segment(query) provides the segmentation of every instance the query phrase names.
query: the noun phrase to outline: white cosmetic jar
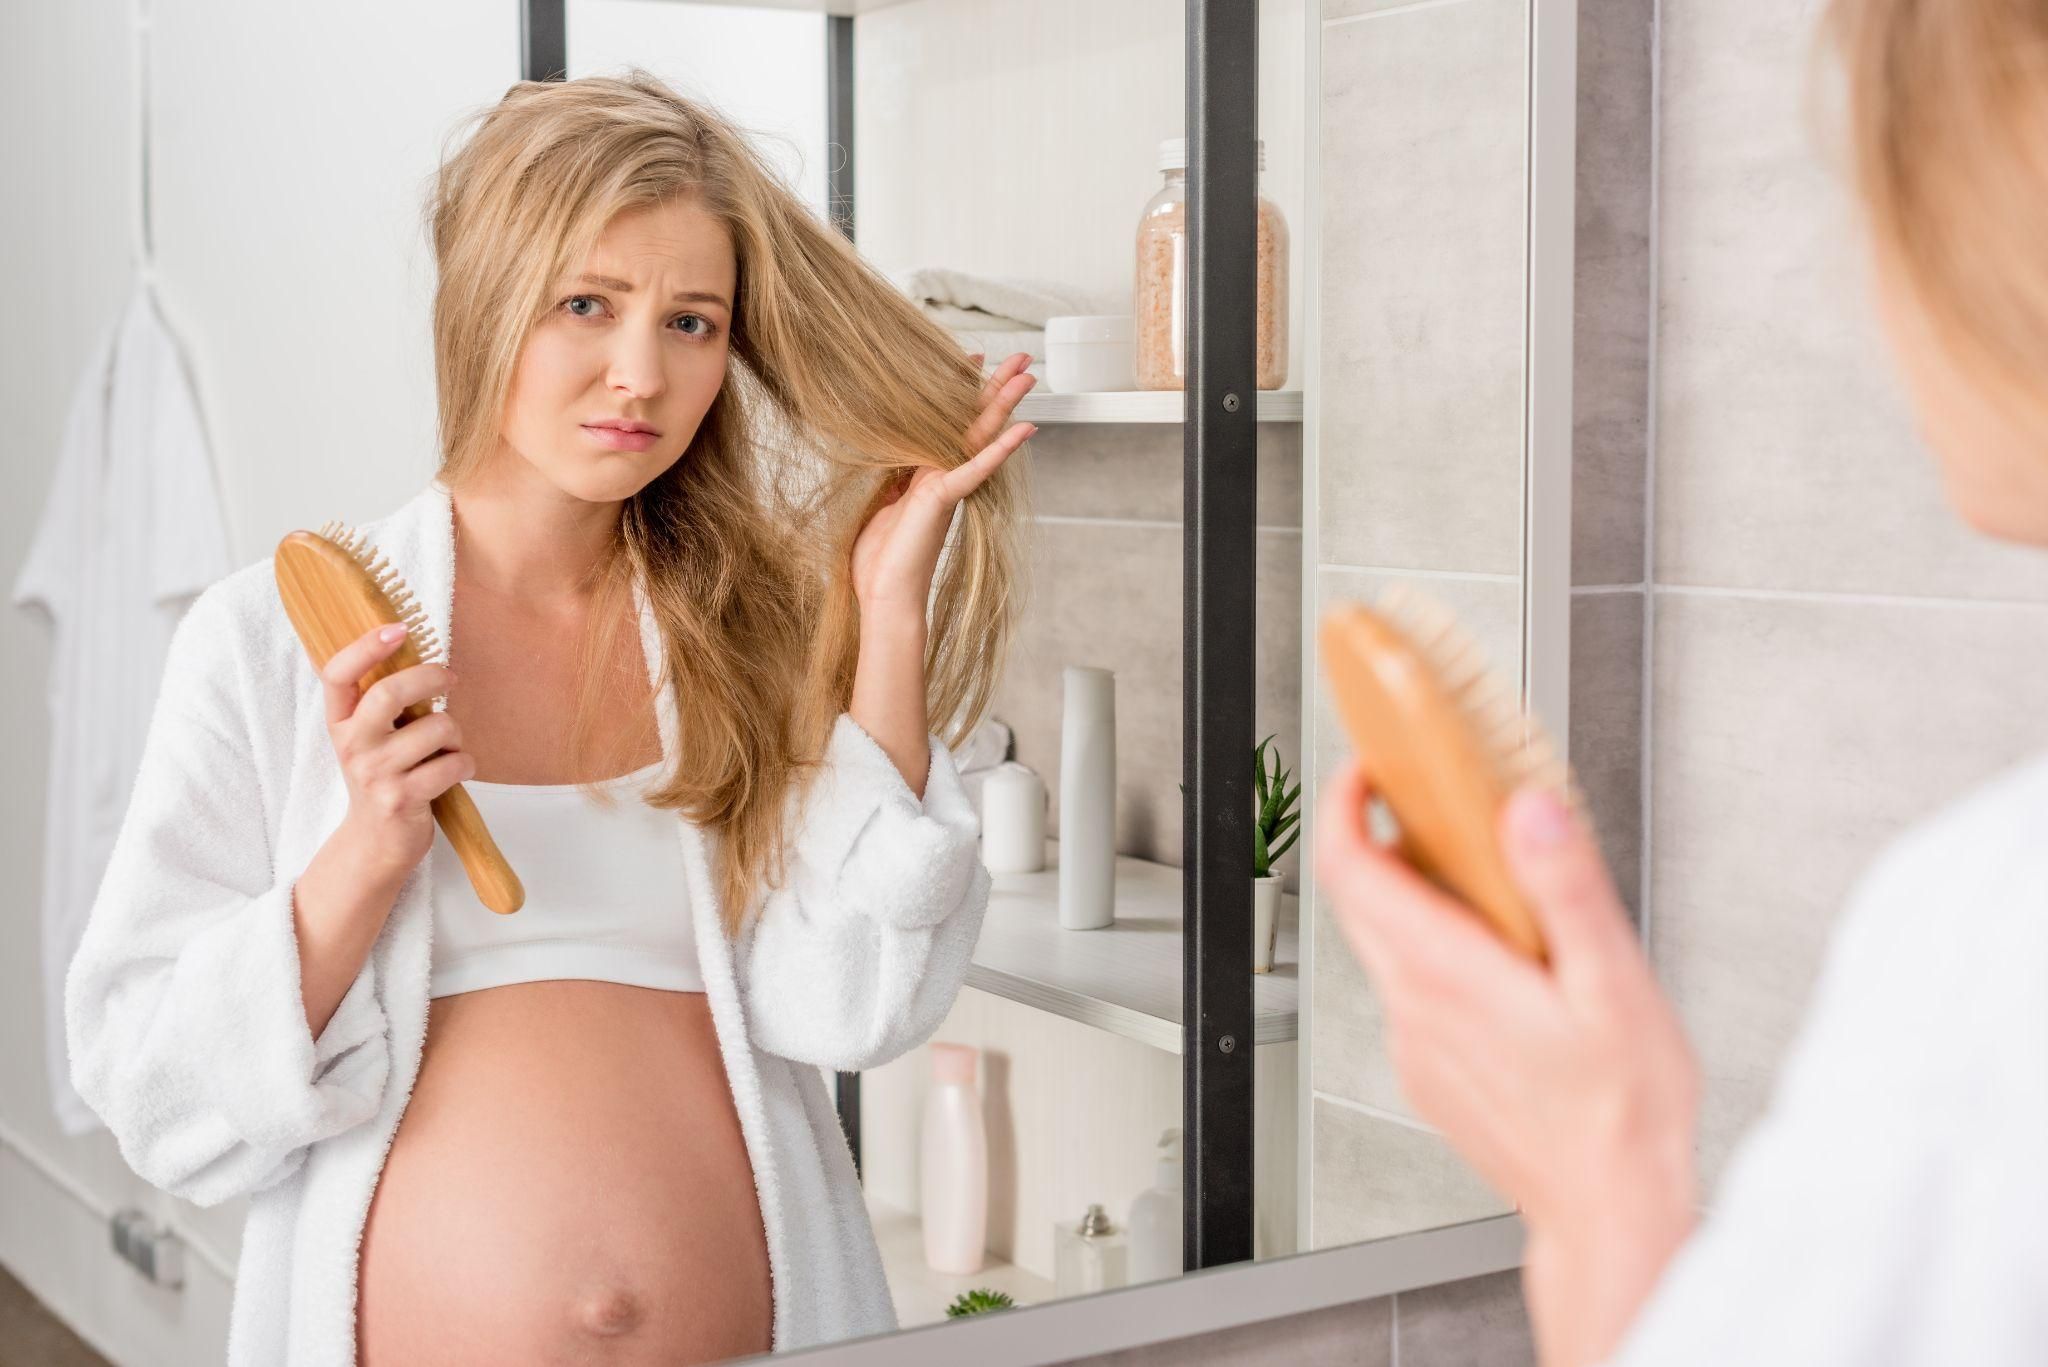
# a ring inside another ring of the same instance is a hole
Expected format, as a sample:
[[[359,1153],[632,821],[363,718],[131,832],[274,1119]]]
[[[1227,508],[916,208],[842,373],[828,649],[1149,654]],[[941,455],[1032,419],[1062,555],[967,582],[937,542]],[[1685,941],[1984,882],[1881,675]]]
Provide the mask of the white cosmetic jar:
[[[1045,328],[1048,384],[1052,392],[1062,394],[1132,391],[1135,387],[1134,344],[1134,317],[1129,314],[1113,315],[1067,315],[1048,318]]]

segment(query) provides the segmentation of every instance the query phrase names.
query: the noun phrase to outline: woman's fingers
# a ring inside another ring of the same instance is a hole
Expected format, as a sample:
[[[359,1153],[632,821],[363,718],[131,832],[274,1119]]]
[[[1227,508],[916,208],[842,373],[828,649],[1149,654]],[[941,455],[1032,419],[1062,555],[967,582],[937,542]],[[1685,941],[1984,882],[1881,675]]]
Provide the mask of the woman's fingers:
[[[947,508],[965,498],[989,478],[1008,457],[1039,430],[1035,424],[1018,422],[989,443],[973,458],[957,467],[941,472],[938,479],[939,491],[947,502]]]
[[[1501,814],[1500,838],[1512,872],[1527,896],[1549,947],[1553,970],[1562,982],[1599,983],[1611,980],[1616,969],[1633,966],[1640,957],[1640,948],[1591,831],[1553,790],[1530,786],[1515,793]]]
[[[322,681],[327,723],[337,724],[351,717],[360,698],[360,681],[372,667],[395,651],[403,636],[402,630],[390,640],[381,639],[386,627],[373,628],[333,653],[318,672]]]
[[[1030,355],[1020,352],[1008,357],[984,383],[981,398],[982,410],[971,424],[963,440],[964,449],[978,450],[986,446],[1009,419],[1016,406],[1036,384],[1036,378],[1024,373],[1030,362]]]
[[[1365,801],[1371,793],[1362,767],[1354,757],[1325,784],[1318,799],[1315,860],[1318,882],[1330,898],[1334,917],[1357,954],[1382,975],[1398,980],[1397,987],[1465,997],[1474,994],[1508,1005],[1522,1004],[1541,991],[1541,975],[1512,951],[1466,907],[1430,883],[1403,860],[1373,839],[1364,824]]]

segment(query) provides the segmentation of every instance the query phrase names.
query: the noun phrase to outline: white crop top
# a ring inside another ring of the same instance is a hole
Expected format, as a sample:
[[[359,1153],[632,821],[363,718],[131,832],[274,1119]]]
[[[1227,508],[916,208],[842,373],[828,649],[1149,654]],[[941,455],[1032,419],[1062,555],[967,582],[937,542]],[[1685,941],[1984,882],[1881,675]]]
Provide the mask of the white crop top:
[[[602,809],[575,784],[533,785],[464,781],[494,839],[524,886],[525,902],[514,914],[494,913],[479,901],[459,857],[437,826],[433,876],[433,933],[429,998],[515,983],[555,979],[590,979],[678,991],[703,991],[676,812],[639,801],[645,785],[664,768],[661,761],[600,783],[616,797],[613,809]]]

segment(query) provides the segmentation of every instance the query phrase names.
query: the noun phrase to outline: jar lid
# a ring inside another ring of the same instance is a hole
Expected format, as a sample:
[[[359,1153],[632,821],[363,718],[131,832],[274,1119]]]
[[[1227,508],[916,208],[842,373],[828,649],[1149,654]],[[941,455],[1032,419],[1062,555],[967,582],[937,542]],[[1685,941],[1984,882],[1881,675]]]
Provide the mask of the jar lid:
[[[1163,140],[1158,147],[1158,169],[1165,170],[1185,169],[1187,165],[1187,138],[1181,137]],[[1263,139],[1258,139],[1255,144],[1258,170],[1263,171],[1265,167],[1264,144]]]
[[[1045,325],[1046,343],[1128,342],[1134,339],[1134,316],[1130,314],[1112,315],[1069,315],[1049,317]]]

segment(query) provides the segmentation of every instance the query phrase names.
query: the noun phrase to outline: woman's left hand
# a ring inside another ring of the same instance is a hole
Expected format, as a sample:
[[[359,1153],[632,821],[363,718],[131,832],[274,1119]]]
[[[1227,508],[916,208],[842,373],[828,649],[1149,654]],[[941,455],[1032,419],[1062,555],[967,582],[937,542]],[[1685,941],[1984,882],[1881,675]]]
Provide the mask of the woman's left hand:
[[[1472,912],[1373,839],[1364,822],[1370,785],[1354,758],[1326,784],[1317,806],[1315,871],[1336,923],[1375,983],[1389,1026],[1388,1051],[1408,1100],[1495,1189],[1521,1207],[1528,1232],[1524,1288],[1545,1365],[1598,1363],[1612,1351],[1694,1222],[1693,1134],[1699,1087],[1698,1069],[1677,1017],[1660,991],[1587,826],[1554,794],[1529,788],[1509,802],[1496,835],[1545,937],[1551,962],[1542,966],[1515,953]]]
[[[991,476],[1018,447],[1038,430],[1032,423],[1017,423],[1003,428],[1019,401],[1035,386],[1036,378],[1024,373],[1031,360],[1025,352],[1008,357],[983,385],[981,413],[965,434],[963,448],[981,448],[973,458],[951,469],[927,468],[903,472],[858,535],[852,552],[852,583],[865,620],[894,613],[922,624],[937,562],[958,504]]]

